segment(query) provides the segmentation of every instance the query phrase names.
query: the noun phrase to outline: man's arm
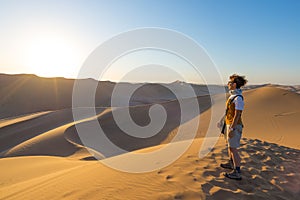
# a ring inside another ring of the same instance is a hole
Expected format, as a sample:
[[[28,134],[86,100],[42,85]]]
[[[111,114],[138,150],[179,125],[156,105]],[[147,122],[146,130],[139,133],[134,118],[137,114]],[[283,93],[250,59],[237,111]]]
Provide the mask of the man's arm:
[[[235,116],[234,114],[233,122],[230,127],[233,128],[235,128],[237,124],[241,117],[242,111],[243,110],[235,110]]]
[[[233,123],[231,124],[230,128],[233,128],[233,130],[236,126],[240,118],[241,118],[242,110],[235,110],[235,114],[233,119]],[[233,131],[231,131],[230,130],[229,135],[230,138],[233,137]]]

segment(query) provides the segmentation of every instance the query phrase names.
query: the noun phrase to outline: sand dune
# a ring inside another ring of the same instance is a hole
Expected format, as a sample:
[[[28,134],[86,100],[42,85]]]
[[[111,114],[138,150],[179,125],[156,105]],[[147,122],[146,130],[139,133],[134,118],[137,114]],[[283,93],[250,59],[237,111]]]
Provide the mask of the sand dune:
[[[278,88],[274,87],[264,87],[257,89],[244,92],[245,97],[246,109],[244,113],[245,129],[245,137],[256,138],[300,149],[299,137],[300,123],[299,125],[300,113],[300,95],[293,92]]]
[[[28,114],[23,116],[12,117],[0,120],[0,128],[2,128],[6,126],[12,125],[35,118],[49,113],[53,111],[46,111],[44,112],[40,112],[32,114]]]
[[[77,133],[73,120],[71,108],[62,110],[47,112],[39,115],[35,114],[21,118],[25,120],[16,119],[6,120],[10,125],[1,128],[0,153],[1,157],[22,156],[38,155],[59,156],[70,156],[81,150],[82,143]],[[128,151],[135,150],[160,144],[169,142],[173,138],[173,134],[176,134],[180,120],[180,108],[177,100],[172,100],[161,104],[166,110],[168,115],[166,124],[162,130],[152,138],[136,138],[128,135],[123,132],[114,121],[112,113],[110,109],[98,109],[98,117],[93,119],[89,119],[82,115],[83,122],[76,122],[77,126],[89,126],[89,123],[97,119],[105,132],[108,133],[107,137],[118,146]],[[136,123],[142,125],[149,123],[148,113],[149,109],[152,104],[130,107],[131,114]],[[199,104],[199,108],[203,112],[209,108],[210,104],[208,103],[210,100],[209,96],[198,97]],[[109,150],[107,154],[98,149],[98,153],[102,156],[108,157],[122,153]],[[207,130],[207,124],[201,122],[202,130],[204,125]],[[200,116],[189,116],[188,120]],[[187,104],[191,99],[186,99]],[[124,108],[117,108],[120,110]]]
[[[34,118],[1,128],[0,143],[0,152],[6,151],[20,144],[45,133],[53,130],[65,124],[72,122],[73,118],[70,110],[59,110],[61,111],[56,111]]]
[[[31,104],[23,104],[29,107],[20,111],[21,105],[13,106],[23,101],[28,101],[25,91],[18,93],[22,84],[31,80],[23,79],[14,81],[10,80],[13,84],[0,91],[9,95],[1,103],[1,111],[9,114],[1,114],[0,129],[0,171],[0,199],[179,199],[296,199],[300,194],[300,173],[299,169],[300,159],[300,149],[298,137],[300,111],[299,96],[296,92],[268,85],[248,89],[244,93],[246,108],[243,115],[245,126],[241,148],[243,181],[228,180],[221,174],[225,171],[219,167],[219,163],[227,160],[227,155],[224,138],[220,137],[217,144],[209,154],[201,159],[197,156],[211,118],[211,104],[209,96],[205,96],[206,92],[205,88],[198,87],[198,93],[202,95],[197,98],[201,112],[200,116],[191,115],[183,120],[187,123],[193,119],[200,119],[197,135],[190,148],[177,160],[169,166],[149,173],[135,174],[122,172],[112,169],[93,159],[93,155],[106,161],[111,161],[138,166],[144,163],[125,163],[130,153],[94,148],[88,145],[90,152],[84,147],[75,127],[89,127],[92,122],[99,123],[111,141],[129,152],[142,153],[161,148],[173,139],[178,129],[180,120],[180,108],[172,93],[165,88],[154,84],[145,85],[143,89],[137,90],[129,108],[133,120],[139,125],[143,126],[148,124],[150,119],[148,114],[150,106],[158,101],[165,109],[168,116],[166,124],[160,132],[152,137],[144,139],[135,138],[124,133],[113,120],[112,109],[119,113],[125,107],[113,108],[100,107],[96,109],[97,116],[92,116],[82,108],[81,117],[77,122],[73,121],[72,110],[66,100],[61,101],[57,104],[40,109],[45,103],[49,104],[53,103],[53,98],[39,100],[34,102],[45,101],[35,107]],[[188,131],[185,137],[173,144],[177,148],[189,139]],[[113,85],[108,82],[109,87],[100,89],[111,93]],[[172,86],[178,89],[183,83],[174,82]],[[102,103],[107,104],[108,98],[101,97]],[[214,104],[224,104],[219,97]],[[2,83],[13,77],[5,76],[5,80],[1,78]],[[27,87],[36,87],[32,81]],[[69,83],[61,92],[73,84]],[[186,98],[187,103],[193,99]],[[64,99],[63,95],[58,98]],[[129,87],[127,83],[123,86]]]
[[[141,138],[134,137],[127,134],[122,130],[118,126],[114,120],[112,112],[106,112],[105,114],[98,117],[98,122],[109,140],[119,147],[127,151],[131,151],[164,143],[169,142],[173,137],[173,133],[176,134],[178,127],[180,123],[180,109],[179,104],[177,100],[174,100],[166,102],[160,104],[166,109],[167,116],[167,120],[163,128],[155,135],[151,137],[147,138],[142,138],[142,135],[148,133],[141,133]],[[137,125],[143,126],[147,125],[150,121],[148,114],[151,104],[147,105],[139,106],[133,106],[129,108],[132,118]],[[104,155],[105,157],[109,157],[123,153],[121,151],[117,151],[110,149],[103,144],[104,146],[97,144],[97,151]],[[204,112],[210,107],[210,104],[208,103],[210,100],[209,96],[198,97],[199,109]],[[77,143],[80,142],[75,126],[74,125],[67,129],[65,134],[69,137],[76,138]],[[77,128],[79,126],[88,127],[92,126],[93,121],[86,121],[81,124],[77,124]],[[190,115],[184,122],[188,121],[199,116]],[[116,109],[116,115],[123,112],[121,111],[125,108],[120,108]],[[191,99],[185,99],[184,101],[188,104]],[[192,139],[187,136],[186,139]],[[89,146],[90,148],[94,147]]]
[[[0,154],[1,157],[24,156],[38,155],[57,156],[74,156],[79,150],[82,155],[84,151],[85,153],[83,156],[89,155],[87,151],[80,144],[75,142],[65,134],[66,129],[74,125],[72,113],[71,109],[66,109],[57,111],[38,116],[26,116],[27,120],[8,126],[2,128],[0,138],[1,149]],[[97,110],[98,116],[107,109],[98,108]],[[90,116],[81,116],[83,117],[82,121],[86,120],[90,120]],[[11,119],[14,121],[17,119]],[[9,120],[7,123],[11,123]]]

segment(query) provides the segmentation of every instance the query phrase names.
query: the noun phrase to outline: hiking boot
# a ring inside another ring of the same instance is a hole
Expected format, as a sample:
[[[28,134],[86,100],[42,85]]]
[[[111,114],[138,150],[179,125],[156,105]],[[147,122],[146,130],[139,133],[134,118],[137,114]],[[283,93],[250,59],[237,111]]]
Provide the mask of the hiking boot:
[[[220,164],[220,167],[227,169],[232,169],[233,171],[234,167],[233,164],[230,160],[229,162],[224,164]]]
[[[228,173],[224,173],[224,176],[231,179],[240,180],[242,179],[241,174],[242,173],[240,173],[236,170],[231,171],[233,172]]]

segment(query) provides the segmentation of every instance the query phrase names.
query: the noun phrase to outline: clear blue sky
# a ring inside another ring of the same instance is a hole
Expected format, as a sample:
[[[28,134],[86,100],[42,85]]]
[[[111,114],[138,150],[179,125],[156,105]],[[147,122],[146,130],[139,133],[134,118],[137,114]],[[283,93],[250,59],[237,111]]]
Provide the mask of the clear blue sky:
[[[26,1],[0,0],[0,73],[33,73],[43,76],[55,76],[76,77],[79,68],[91,51],[103,42],[118,33],[141,27],[159,27],[171,29],[184,33],[192,38],[205,48],[220,70],[225,80],[232,73],[239,73],[247,76],[251,84],[263,83],[300,84],[299,76],[300,72],[300,1],[294,0],[235,0],[185,0],[151,0],[145,1],[141,0],[97,1],[86,0],[78,1]],[[59,57],[66,52],[70,52],[63,58]]]

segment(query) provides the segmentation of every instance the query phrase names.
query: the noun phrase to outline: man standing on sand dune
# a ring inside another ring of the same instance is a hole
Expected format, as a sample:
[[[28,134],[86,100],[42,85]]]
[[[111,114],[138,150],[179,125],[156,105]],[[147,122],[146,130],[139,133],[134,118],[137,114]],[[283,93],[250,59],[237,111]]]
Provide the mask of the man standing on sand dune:
[[[224,176],[233,179],[240,180],[242,179],[241,175],[240,166],[241,159],[238,152],[238,149],[240,145],[240,141],[242,133],[243,125],[241,117],[242,112],[244,109],[244,100],[242,95],[242,91],[240,88],[245,85],[247,81],[244,76],[240,76],[236,74],[234,74],[229,77],[230,81],[228,83],[228,87],[230,95],[226,103],[226,113],[225,120],[226,128],[225,137],[227,141],[228,148],[229,162],[221,165],[220,166],[227,169],[232,169],[233,171],[229,173],[224,173]]]

